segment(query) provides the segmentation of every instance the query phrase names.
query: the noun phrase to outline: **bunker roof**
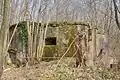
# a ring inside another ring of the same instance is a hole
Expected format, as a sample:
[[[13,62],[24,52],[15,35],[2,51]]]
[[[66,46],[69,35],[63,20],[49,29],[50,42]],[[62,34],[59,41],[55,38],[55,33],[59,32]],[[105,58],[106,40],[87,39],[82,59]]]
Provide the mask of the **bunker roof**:
[[[47,25],[51,27],[57,27],[65,25],[79,25],[88,26],[86,27],[90,28],[90,25],[88,23],[84,22],[69,22],[65,21],[59,22],[53,21],[51,22],[47,23],[49,24],[45,23],[39,23],[39,27],[40,26],[42,25],[46,26]],[[26,21],[22,21],[17,24],[10,25],[10,29],[16,26],[16,25],[19,26],[23,24],[26,24],[28,22]],[[33,22],[31,21],[29,21],[32,26]],[[37,25],[38,23],[36,22],[33,23]]]

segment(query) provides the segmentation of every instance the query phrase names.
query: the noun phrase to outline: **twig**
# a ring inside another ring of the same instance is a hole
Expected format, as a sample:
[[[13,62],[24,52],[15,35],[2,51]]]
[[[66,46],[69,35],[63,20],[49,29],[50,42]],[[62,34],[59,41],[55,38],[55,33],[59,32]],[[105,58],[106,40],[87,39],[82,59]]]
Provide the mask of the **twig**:
[[[58,66],[60,62],[66,54],[67,54],[71,47],[73,43],[74,43],[78,36],[77,35],[73,41],[72,41],[70,45],[66,51],[63,55],[58,62],[56,66]]]
[[[72,59],[76,54],[78,50],[78,47],[77,49],[71,58]],[[69,64],[71,60],[69,60],[68,64]]]

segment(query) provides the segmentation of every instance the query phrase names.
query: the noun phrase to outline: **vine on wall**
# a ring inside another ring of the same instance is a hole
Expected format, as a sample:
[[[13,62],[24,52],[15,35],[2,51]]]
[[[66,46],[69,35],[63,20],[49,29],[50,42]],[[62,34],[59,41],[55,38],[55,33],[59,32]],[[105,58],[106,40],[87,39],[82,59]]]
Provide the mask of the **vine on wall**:
[[[22,45],[22,47],[25,47],[27,44],[27,38],[28,40],[27,36],[28,38],[27,31],[27,27],[26,23],[22,22],[24,23],[20,23],[19,32],[20,30],[19,36],[20,34],[20,41]]]

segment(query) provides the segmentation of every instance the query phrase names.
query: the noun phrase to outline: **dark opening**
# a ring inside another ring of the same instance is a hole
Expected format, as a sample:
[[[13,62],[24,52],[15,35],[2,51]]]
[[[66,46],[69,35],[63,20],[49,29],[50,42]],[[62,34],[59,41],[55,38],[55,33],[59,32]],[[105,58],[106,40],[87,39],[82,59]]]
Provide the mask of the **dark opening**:
[[[47,37],[45,40],[45,44],[48,45],[56,45],[56,37]]]
[[[112,64],[110,64],[110,68],[113,68]]]
[[[110,64],[110,68],[117,69],[118,68],[118,64]]]

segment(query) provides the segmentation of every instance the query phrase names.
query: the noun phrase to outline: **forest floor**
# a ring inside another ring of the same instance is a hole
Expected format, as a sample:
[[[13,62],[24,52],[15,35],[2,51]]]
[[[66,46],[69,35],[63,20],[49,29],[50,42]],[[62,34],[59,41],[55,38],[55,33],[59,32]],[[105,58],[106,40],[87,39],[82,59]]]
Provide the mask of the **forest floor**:
[[[9,68],[5,71],[3,73],[2,80],[120,80],[120,71],[110,70],[109,69],[97,68],[91,69],[93,68],[76,68],[74,67],[75,63],[75,59],[68,58],[64,58],[60,63],[59,66],[56,67],[56,65],[58,61],[59,60],[56,60],[48,62],[44,62],[44,61],[39,64],[33,65],[33,66],[17,68]]]

